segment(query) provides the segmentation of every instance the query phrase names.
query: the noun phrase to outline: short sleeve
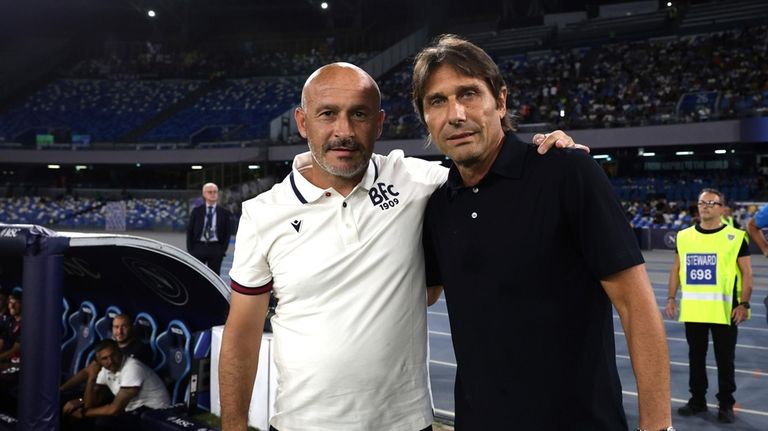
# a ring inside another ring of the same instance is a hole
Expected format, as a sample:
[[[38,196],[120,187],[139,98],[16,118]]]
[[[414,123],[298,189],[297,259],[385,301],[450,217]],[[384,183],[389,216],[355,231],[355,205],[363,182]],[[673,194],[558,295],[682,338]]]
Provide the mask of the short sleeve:
[[[243,212],[239,224],[235,242],[235,249],[232,268],[229,272],[232,290],[249,295],[266,293],[271,290],[271,285],[272,276],[270,268],[261,246],[261,237],[258,231],[258,225],[255,218],[259,215],[253,213],[257,207],[254,201],[248,201],[243,206]]]
[[[144,373],[137,359],[129,359],[120,371],[120,387],[142,387],[144,380]]]
[[[595,161],[590,156],[579,151],[573,150],[568,160],[563,183],[564,190],[568,191],[564,196],[565,211],[570,220],[570,227],[578,239],[585,261],[594,275],[601,279],[644,262],[635,233],[632,229],[606,175]]]

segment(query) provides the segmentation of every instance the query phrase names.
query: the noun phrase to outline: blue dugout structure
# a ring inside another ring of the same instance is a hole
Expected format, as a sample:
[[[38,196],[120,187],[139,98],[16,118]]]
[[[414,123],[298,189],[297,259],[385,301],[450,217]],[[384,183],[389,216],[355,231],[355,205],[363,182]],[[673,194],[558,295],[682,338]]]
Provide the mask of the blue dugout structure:
[[[26,316],[22,333],[21,367],[19,383],[17,422],[0,419],[0,429],[59,430],[59,387],[61,375],[61,361],[63,296],[73,305],[86,300],[93,302],[100,314],[110,305],[117,304],[125,311],[135,314],[142,312],[152,313],[163,328],[173,319],[184,319],[191,332],[202,331],[224,323],[228,309],[229,289],[220,277],[187,253],[177,248],[151,239],[110,233],[96,234],[57,232],[35,225],[16,225],[0,224],[0,283],[5,287],[23,286],[24,295],[22,316]]]

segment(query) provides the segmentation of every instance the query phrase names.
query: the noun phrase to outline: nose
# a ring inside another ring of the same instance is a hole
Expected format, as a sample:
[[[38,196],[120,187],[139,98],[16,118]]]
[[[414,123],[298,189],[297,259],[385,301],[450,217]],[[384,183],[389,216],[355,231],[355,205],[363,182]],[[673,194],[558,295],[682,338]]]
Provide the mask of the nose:
[[[466,121],[466,114],[464,106],[456,99],[454,99],[448,103],[448,120],[451,125],[458,125]]]
[[[351,118],[348,114],[340,114],[337,119],[335,123],[335,136],[341,138],[354,137],[354,129]]]

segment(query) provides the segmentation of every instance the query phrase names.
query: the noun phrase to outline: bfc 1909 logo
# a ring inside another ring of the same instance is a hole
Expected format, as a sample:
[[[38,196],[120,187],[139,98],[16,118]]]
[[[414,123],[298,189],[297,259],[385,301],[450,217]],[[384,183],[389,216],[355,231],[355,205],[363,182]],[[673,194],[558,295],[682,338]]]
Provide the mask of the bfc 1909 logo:
[[[374,206],[378,206],[382,210],[386,210],[392,208],[397,205],[399,201],[396,196],[400,196],[400,193],[394,190],[394,186],[379,182],[374,185],[369,191],[368,194],[371,201]]]

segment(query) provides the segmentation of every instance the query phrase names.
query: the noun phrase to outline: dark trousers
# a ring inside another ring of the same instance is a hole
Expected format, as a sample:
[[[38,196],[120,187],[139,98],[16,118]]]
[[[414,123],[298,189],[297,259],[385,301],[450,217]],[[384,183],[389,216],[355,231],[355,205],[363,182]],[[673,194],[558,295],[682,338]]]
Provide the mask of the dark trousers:
[[[220,275],[221,266],[224,256],[222,252],[222,248],[220,243],[216,242],[207,243],[203,242],[195,242],[192,246],[191,255],[204,263],[217,274]]]
[[[93,418],[86,418],[78,419],[62,414],[61,419],[61,429],[64,431],[135,431],[141,429],[141,414],[150,409],[146,407],[140,407],[130,412],[123,412],[113,416],[105,416]]]
[[[420,431],[432,431],[433,429],[431,425],[430,426]],[[269,431],[278,431],[278,430],[270,425]]]
[[[686,339],[689,345],[689,386],[692,397],[692,403],[698,405],[705,405],[708,382],[706,371],[706,359],[710,330],[712,334],[718,375],[718,390],[717,397],[720,407],[727,408],[732,408],[735,403],[733,395],[736,389],[735,378],[735,350],[738,329],[736,325],[731,325],[685,322]]]

